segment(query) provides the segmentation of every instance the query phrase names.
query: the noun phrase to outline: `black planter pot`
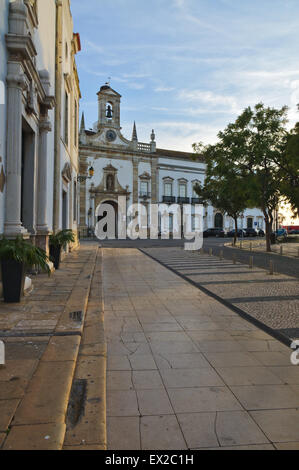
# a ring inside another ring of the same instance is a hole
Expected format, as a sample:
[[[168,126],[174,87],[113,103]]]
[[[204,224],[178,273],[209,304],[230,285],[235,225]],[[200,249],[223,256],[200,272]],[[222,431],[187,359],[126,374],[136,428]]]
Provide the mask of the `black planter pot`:
[[[61,245],[50,245],[50,259],[54,264],[55,269],[59,269],[60,264],[61,252]]]
[[[3,292],[4,302],[9,303],[19,303],[24,292],[25,274],[25,264],[18,262],[14,260],[9,260],[2,259],[1,265],[2,273],[2,278]]]

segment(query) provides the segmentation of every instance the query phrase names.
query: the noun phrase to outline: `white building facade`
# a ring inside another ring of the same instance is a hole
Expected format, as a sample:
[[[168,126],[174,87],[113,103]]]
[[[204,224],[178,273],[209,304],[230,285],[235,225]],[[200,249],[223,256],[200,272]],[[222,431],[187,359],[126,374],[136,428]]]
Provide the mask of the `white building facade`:
[[[80,38],[78,34],[73,34],[73,26],[69,0],[62,0],[58,2],[54,0],[0,0],[0,233],[9,238],[13,238],[20,235],[48,251],[49,234],[62,228],[71,228],[76,230],[77,212],[77,193],[75,189],[77,183],[78,165],[78,122],[80,91],[74,55],[80,50]]]
[[[94,229],[97,219],[97,208],[104,203],[109,203],[117,210],[118,196],[126,196],[127,206],[139,203],[147,206],[151,203],[180,204],[199,204],[199,199],[194,190],[195,184],[204,184],[206,166],[204,161],[199,157],[195,159],[193,154],[157,148],[154,130],[151,134],[149,143],[138,142],[137,130],[134,122],[132,137],[130,141],[121,134],[120,117],[120,108],[121,96],[107,84],[102,86],[98,94],[98,121],[92,130],[85,130],[85,120],[83,114],[80,131],[80,173],[85,177],[80,186],[80,229],[83,235],[86,230]],[[220,227],[226,230],[234,229],[234,220],[211,206],[205,206],[204,211],[204,229],[216,227]],[[257,209],[247,209],[239,220],[239,228],[264,228],[264,218],[261,211]],[[88,172],[91,167],[94,172],[93,176],[88,178]]]

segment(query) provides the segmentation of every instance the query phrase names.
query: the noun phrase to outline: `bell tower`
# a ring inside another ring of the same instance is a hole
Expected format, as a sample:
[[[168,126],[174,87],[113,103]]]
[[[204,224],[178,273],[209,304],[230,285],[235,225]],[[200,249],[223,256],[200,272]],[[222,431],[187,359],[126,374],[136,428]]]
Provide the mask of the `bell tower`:
[[[99,89],[101,90],[97,93],[98,97],[98,129],[108,128],[117,130],[121,130],[120,123],[120,107],[121,95],[111,88],[109,83],[107,83]]]

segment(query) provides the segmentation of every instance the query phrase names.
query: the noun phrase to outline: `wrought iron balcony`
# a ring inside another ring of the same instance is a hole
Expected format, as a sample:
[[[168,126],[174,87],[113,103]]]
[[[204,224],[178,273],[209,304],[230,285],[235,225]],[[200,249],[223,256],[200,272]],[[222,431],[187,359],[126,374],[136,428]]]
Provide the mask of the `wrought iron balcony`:
[[[190,198],[186,197],[178,197],[177,199],[177,203],[180,204],[189,204],[190,202]]]
[[[147,191],[140,191],[139,196],[140,198],[145,199],[150,199],[151,197],[151,193]]]
[[[175,203],[175,197],[173,196],[163,196],[163,203],[171,204]]]
[[[198,197],[193,197],[192,200],[192,204],[202,204],[202,200]]]

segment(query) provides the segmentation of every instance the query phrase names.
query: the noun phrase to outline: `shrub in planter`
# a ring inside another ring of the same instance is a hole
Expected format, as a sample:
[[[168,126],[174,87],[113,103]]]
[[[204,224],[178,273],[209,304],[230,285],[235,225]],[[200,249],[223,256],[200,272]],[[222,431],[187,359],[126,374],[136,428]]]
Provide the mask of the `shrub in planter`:
[[[50,270],[48,264],[48,258],[45,251],[18,237],[18,238],[12,240],[4,238],[0,239],[0,254],[3,290],[4,301],[8,303],[16,302],[20,302],[21,296],[23,295],[26,269],[35,266],[50,274]]]
[[[54,265],[55,269],[59,269],[61,254],[61,248],[69,243],[71,243],[75,242],[75,236],[73,231],[69,229],[65,229],[61,231],[54,235],[51,235],[49,240],[50,246],[50,258]]]

